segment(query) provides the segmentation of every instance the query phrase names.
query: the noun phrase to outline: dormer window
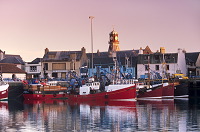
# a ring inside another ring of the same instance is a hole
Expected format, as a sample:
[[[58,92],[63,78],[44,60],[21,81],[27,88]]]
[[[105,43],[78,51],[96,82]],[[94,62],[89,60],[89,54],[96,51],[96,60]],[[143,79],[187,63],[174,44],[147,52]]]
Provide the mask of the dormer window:
[[[155,60],[159,60],[159,55],[155,55]]]
[[[55,59],[55,55],[48,55],[48,58],[51,59]]]
[[[148,56],[144,56],[144,60],[148,60]]]
[[[165,59],[167,60],[171,58],[170,57],[169,55],[165,55]]]

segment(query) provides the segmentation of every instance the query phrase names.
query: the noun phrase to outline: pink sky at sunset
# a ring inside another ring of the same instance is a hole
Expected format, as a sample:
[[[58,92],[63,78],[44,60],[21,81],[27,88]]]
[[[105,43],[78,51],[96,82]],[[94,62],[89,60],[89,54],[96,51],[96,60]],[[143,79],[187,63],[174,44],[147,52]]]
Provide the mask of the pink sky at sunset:
[[[119,33],[120,49],[124,50],[144,48],[148,45],[154,52],[161,47],[165,47],[167,52],[177,52],[178,47],[184,49],[188,52],[200,52],[200,0],[72,0],[0,0],[0,49],[8,54],[20,54],[24,61],[31,61],[38,57],[43,57],[45,48],[49,48],[50,51],[68,51],[79,50],[83,47],[85,47],[87,52],[91,52],[90,21],[88,16],[94,16],[93,22],[94,52],[98,50],[103,51],[107,51],[108,49],[109,33],[114,29]]]

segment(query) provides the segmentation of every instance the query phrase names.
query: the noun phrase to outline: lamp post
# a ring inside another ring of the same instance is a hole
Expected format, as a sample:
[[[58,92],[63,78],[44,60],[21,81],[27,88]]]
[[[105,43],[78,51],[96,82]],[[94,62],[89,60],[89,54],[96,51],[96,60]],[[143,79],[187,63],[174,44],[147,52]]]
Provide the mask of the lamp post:
[[[94,17],[95,16],[89,16],[89,18],[91,21],[91,46],[92,58],[92,62],[91,60],[92,65],[91,63],[92,66],[91,65],[92,70],[92,76],[93,76],[93,34],[92,25],[92,21]]]
[[[189,71],[190,75],[190,79],[191,77],[192,71]]]
[[[173,57],[174,61],[174,75],[176,73],[175,66],[175,57]]]

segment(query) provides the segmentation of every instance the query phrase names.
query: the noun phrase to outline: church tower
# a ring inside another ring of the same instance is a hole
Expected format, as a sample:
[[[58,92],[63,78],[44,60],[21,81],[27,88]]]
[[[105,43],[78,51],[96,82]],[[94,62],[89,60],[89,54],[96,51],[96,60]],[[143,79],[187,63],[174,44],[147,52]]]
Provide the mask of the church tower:
[[[108,44],[109,42],[109,47],[108,51],[109,55],[111,55],[112,57],[113,52],[120,51],[119,45],[118,34],[117,32],[113,30],[109,35],[109,40]]]

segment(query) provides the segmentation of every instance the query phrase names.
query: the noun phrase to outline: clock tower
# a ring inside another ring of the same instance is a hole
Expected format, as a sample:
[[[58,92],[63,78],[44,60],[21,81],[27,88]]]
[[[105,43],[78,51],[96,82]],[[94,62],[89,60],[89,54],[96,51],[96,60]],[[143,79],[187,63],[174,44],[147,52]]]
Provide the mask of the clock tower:
[[[113,30],[109,35],[109,43],[108,41],[109,45],[109,50],[108,48],[109,55],[112,55],[113,52],[120,51],[119,45],[118,34],[117,32]]]

